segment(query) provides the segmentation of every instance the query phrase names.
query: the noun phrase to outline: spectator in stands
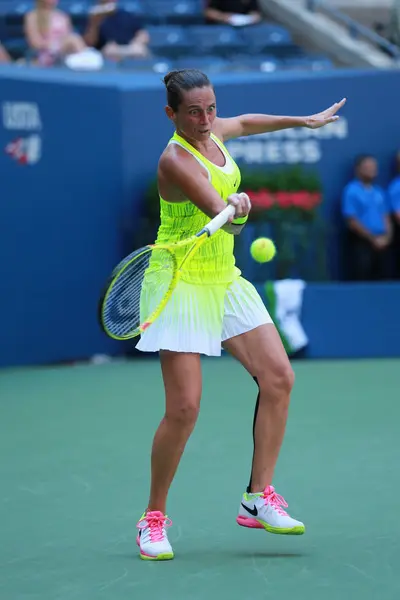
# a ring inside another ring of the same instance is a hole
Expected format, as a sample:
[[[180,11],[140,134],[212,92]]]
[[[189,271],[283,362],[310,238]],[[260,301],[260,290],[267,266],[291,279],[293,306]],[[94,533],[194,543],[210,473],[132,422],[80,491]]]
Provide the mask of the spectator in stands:
[[[258,0],[208,0],[208,4],[205,13],[206,21],[211,24],[215,24],[248,25],[258,23],[263,19],[258,4]]]
[[[87,44],[101,51],[107,57],[115,60],[125,57],[145,57],[149,55],[149,34],[143,27],[141,20],[136,16],[117,6],[117,2],[110,3],[106,0],[101,0],[91,13],[84,37]]]
[[[375,183],[378,173],[378,166],[374,156],[364,155],[357,158],[355,166],[355,177],[344,189],[342,200],[342,213],[346,221],[349,242],[346,260],[349,267],[351,280],[365,281],[385,279],[388,265],[388,251],[392,237],[392,230],[387,199],[383,190]]]
[[[394,236],[393,234],[394,266],[394,276],[396,279],[400,279],[400,150],[395,157],[395,171],[396,175],[390,184],[388,190],[389,204],[393,222],[393,228]]]
[[[82,38],[73,31],[72,23],[69,15],[62,11],[57,9],[57,0],[37,0],[35,9],[25,14],[24,19],[24,29],[26,38],[29,46],[36,56],[38,64],[45,66],[49,66],[61,61],[67,56],[81,51],[85,49],[85,44]]]
[[[0,41],[0,63],[7,63],[11,62],[11,58],[10,56]]]

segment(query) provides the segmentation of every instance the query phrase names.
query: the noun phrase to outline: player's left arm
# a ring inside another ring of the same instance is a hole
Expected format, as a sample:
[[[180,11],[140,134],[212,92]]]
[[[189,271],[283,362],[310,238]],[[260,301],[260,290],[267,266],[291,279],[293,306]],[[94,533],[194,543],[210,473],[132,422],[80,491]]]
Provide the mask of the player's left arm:
[[[339,117],[336,113],[343,107],[346,102],[345,98],[320,113],[304,117],[282,116],[263,114],[244,114],[230,118],[217,118],[215,124],[219,134],[223,141],[235,138],[259,134],[272,132],[285,129],[303,127],[314,129],[322,127],[330,123],[337,121]]]

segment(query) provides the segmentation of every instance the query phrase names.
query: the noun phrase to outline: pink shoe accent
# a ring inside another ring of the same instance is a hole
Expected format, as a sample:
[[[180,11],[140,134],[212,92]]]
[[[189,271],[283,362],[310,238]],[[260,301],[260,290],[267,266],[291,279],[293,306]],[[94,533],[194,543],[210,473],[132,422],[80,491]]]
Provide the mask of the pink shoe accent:
[[[150,531],[150,538],[151,542],[156,542],[163,541],[164,536],[163,529],[164,527],[168,527],[172,525],[172,521],[168,518],[160,511],[149,511],[144,517],[137,525],[138,529],[144,529],[148,527]]]
[[[239,515],[236,520],[239,525],[244,527],[251,528],[255,528],[264,529],[264,528],[256,519],[245,517],[247,516],[241,516]]]
[[[286,508],[288,505],[282,496],[281,496],[275,492],[275,488],[271,485],[266,487],[263,493],[263,498],[265,499],[265,503],[271,505],[280,515],[285,516],[289,516],[288,513],[283,510],[282,506]]]

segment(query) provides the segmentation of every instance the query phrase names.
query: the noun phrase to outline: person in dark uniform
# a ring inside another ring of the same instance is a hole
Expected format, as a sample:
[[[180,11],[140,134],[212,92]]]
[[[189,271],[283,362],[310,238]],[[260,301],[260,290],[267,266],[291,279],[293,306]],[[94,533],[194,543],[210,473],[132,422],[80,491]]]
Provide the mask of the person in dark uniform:
[[[346,256],[350,279],[354,281],[366,281],[381,280],[386,278],[388,266],[388,252],[392,239],[392,227],[387,196],[382,188],[376,184],[378,169],[377,161],[373,156],[364,155],[358,157],[355,164],[355,178],[345,186],[342,198],[342,212],[347,228],[347,236],[348,246]]]
[[[258,23],[263,19],[258,4],[257,0],[209,0],[205,13],[205,17],[208,24],[229,24],[234,25],[239,15],[249,17],[247,25]]]

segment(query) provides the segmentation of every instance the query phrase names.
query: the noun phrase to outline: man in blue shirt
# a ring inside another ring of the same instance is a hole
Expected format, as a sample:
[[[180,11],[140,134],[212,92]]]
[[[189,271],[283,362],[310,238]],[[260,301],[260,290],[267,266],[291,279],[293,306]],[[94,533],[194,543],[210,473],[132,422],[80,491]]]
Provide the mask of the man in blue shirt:
[[[342,198],[342,213],[348,227],[349,251],[345,258],[349,262],[351,280],[366,281],[384,279],[386,274],[388,250],[392,237],[392,229],[388,203],[384,191],[375,182],[378,172],[377,162],[373,156],[364,155],[357,158],[355,166],[355,178],[345,187]]]
[[[400,150],[396,156],[396,172],[397,174],[390,184],[388,190],[389,205],[394,227],[394,241],[393,245],[394,255],[394,275],[396,279],[400,279]]]

